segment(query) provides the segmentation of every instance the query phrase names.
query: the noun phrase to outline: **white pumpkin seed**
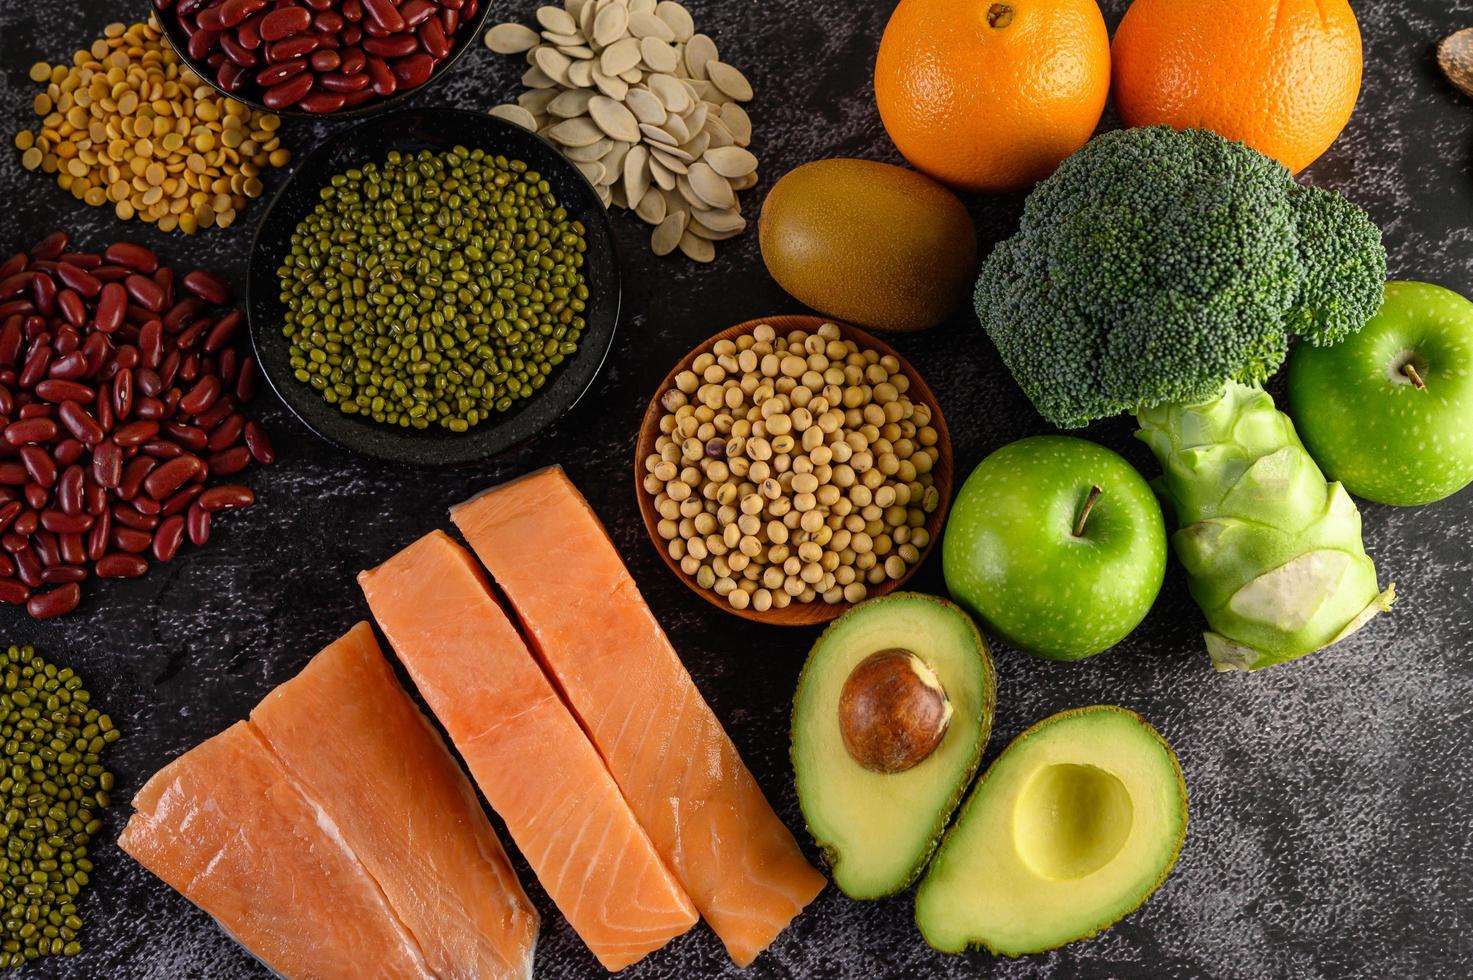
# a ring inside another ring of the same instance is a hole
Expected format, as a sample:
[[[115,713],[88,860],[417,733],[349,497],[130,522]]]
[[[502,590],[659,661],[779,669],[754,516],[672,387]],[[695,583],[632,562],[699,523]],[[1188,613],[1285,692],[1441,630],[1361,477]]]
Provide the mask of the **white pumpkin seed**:
[[[684,211],[676,211],[668,214],[656,227],[651,236],[651,249],[658,256],[669,255],[683,240],[688,214]]]
[[[661,190],[670,191],[676,189],[676,175],[659,161],[652,153],[649,163],[650,172],[655,183]]]
[[[709,216],[727,212],[696,212],[688,227],[688,231],[695,236],[714,242],[726,240],[735,237],[745,230],[747,223],[745,219],[737,218],[738,224],[733,228],[722,230],[710,228],[705,221]]]
[[[559,89],[552,88],[548,89],[530,89],[523,92],[517,99],[517,104],[533,115],[546,114],[548,107],[561,93]]]
[[[694,160],[702,157],[708,148],[710,140],[710,134],[703,131],[693,136],[691,140],[679,147],[680,151]]]
[[[715,255],[715,249],[711,241],[693,234],[688,231],[681,236],[678,245],[683,254],[692,260],[701,263],[708,263],[714,261]]]
[[[594,187],[605,206],[632,209],[639,218],[655,226],[650,246],[662,256],[678,248],[695,262],[713,261],[713,242],[740,235],[748,226],[735,193],[758,184],[757,158],[745,148],[751,141],[751,119],[737,103],[752,98],[751,84],[738,69],[720,60],[715,40],[697,32],[689,12],[675,0],[562,0],[561,5],[537,8],[537,29],[514,23],[494,26],[484,36],[485,45],[501,54],[523,55],[528,65],[516,103],[494,107],[490,113],[552,139]]]
[[[547,105],[547,112],[551,115],[561,118],[575,118],[586,114],[592,94],[586,90],[570,89],[565,89]]]
[[[581,88],[588,88],[593,85],[592,70],[597,62],[591,61],[573,62],[569,70],[569,82]]]
[[[627,96],[629,89],[628,84],[618,76],[609,76],[604,73],[596,62],[592,69],[593,82],[598,91],[612,99],[622,102]]]
[[[695,31],[692,17],[684,7],[672,0],[662,0],[655,7],[655,14],[670,27],[675,36],[675,41],[684,42],[690,39]]]
[[[709,147],[719,147],[733,145],[734,140],[728,128],[718,115],[713,114],[708,116],[703,134],[709,138]]]
[[[616,41],[604,49],[600,58],[600,68],[607,75],[617,75],[637,65],[641,58],[638,39],[626,37]]]
[[[639,41],[641,56],[644,63],[655,72],[671,73],[675,71],[681,60],[675,49],[670,43],[655,37],[645,37]]]
[[[652,179],[648,167],[649,151],[644,145],[635,145],[627,152],[623,161],[623,186],[628,199],[640,202],[648,190]]]
[[[577,21],[564,9],[549,5],[538,7],[536,14],[536,19],[545,29],[564,34],[570,34],[578,30]]]
[[[662,102],[645,88],[637,88],[628,90],[624,103],[640,122],[658,126],[664,123],[667,113]]]
[[[705,161],[698,161],[690,165],[687,176],[691,187],[700,200],[715,208],[727,208],[736,205],[735,196],[728,180],[720,175]]]
[[[669,112],[681,114],[689,110],[691,103],[690,92],[679,79],[669,74],[658,73],[650,75],[647,83],[650,91],[658,98]]]
[[[603,131],[589,118],[587,116],[564,120],[551,127],[546,135],[555,142],[565,146],[581,147],[590,145],[605,137]]]
[[[590,162],[603,159],[614,146],[614,141],[610,139],[601,139],[593,143],[580,147],[567,146],[562,153],[566,158],[575,162]]]
[[[719,60],[716,44],[707,34],[694,34],[686,44],[683,53],[683,59],[690,77],[694,79],[704,80],[708,77],[706,67],[709,62]]]
[[[678,115],[669,115],[662,129],[672,136],[676,145],[684,144],[690,140],[691,134],[683,118]]]
[[[672,152],[665,151],[676,151],[678,148],[650,145],[649,149],[654,159],[673,173],[678,175],[687,173],[689,161],[683,160]]]
[[[626,36],[629,23],[629,12],[627,7],[616,3],[603,7],[598,11],[594,21],[593,40],[597,43],[606,47]]]
[[[674,31],[659,17],[650,13],[637,13],[631,12],[629,17],[628,26],[629,33],[636,38],[656,37],[667,42],[675,41]]]
[[[568,71],[573,61],[553,47],[542,45],[533,51],[534,64],[547,76],[555,81],[565,83],[568,79]]]
[[[746,111],[740,106],[734,103],[728,103],[721,107],[721,119],[732,135],[737,145],[744,147],[749,145],[752,132],[751,120]]]
[[[545,74],[542,70],[534,65],[523,74],[520,81],[524,87],[535,89],[547,89],[556,87],[559,83]]]
[[[669,132],[662,128],[649,124],[641,123],[639,128],[645,139],[657,144],[664,144],[668,146],[674,146],[679,143]]]
[[[711,232],[719,234],[736,234],[746,227],[746,219],[734,208],[713,210],[700,213],[696,218],[698,222]]]
[[[588,101],[588,113],[600,129],[611,137],[632,142],[639,140],[641,135],[639,123],[633,113],[622,104],[606,96],[598,95]]]
[[[749,82],[739,70],[722,61],[715,60],[707,63],[705,67],[709,78],[721,92],[738,101],[748,101],[752,98],[753,92]]]
[[[704,161],[719,175],[726,178],[739,178],[756,170],[758,160],[750,151],[736,146],[727,146],[708,150],[704,155]]]
[[[488,113],[504,120],[536,133],[537,127],[535,117],[520,105],[514,104],[503,104],[492,108]]]
[[[594,186],[598,187],[605,183],[605,173],[603,165],[597,161],[575,162],[575,165]]]
[[[487,32],[484,39],[487,47],[499,54],[515,54],[530,50],[539,43],[539,37],[536,32],[520,24],[514,23],[503,23],[495,26]]]
[[[647,223],[653,225],[659,225],[665,218],[668,210],[666,198],[659,188],[649,188],[636,205],[635,209],[637,216]]]

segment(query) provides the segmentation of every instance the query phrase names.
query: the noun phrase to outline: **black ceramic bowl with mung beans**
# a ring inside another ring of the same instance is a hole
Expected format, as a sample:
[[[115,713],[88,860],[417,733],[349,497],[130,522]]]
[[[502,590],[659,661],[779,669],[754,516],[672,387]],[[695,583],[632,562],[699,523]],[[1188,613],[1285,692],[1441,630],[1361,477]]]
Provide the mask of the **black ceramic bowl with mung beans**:
[[[247,283],[247,308],[258,364],[276,392],[308,427],[333,444],[393,463],[426,466],[463,464],[493,456],[530,438],[569,410],[591,385],[612,344],[620,306],[620,276],[610,220],[595,191],[576,167],[537,135],[487,114],[453,109],[416,109],[374,118],[344,132],[303,158],[264,214],[253,245]],[[353,219],[347,224],[323,220],[323,209]],[[357,296],[349,324],[343,296]]]
[[[377,28],[361,0],[325,0],[286,4],[286,8],[306,14],[301,23],[263,30],[265,17],[284,7],[257,0],[151,0],[162,34],[177,56],[212,88],[253,108],[290,118],[347,118],[364,116],[396,107],[441,78],[483,36],[490,0],[410,0],[372,5],[396,20],[392,32]],[[225,11],[222,30],[200,29],[197,20]],[[288,88],[292,90],[285,105],[280,100]],[[291,21],[289,15],[279,14],[279,21]]]

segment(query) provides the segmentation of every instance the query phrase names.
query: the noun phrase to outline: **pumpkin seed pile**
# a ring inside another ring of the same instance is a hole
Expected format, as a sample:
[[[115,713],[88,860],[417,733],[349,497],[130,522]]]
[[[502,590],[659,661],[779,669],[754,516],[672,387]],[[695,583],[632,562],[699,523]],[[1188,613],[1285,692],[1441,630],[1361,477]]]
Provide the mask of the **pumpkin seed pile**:
[[[114,777],[99,763],[102,750],[121,735],[108,716],[92,705],[79,677],[70,668],[56,668],[27,647],[11,647],[0,654],[0,742],[4,748],[3,770],[0,774],[0,798],[5,808],[0,830],[5,855],[0,860],[0,920],[4,931],[0,944],[0,968],[18,966],[45,955],[73,956],[81,950],[78,936],[83,924],[75,904],[94,867],[88,856],[88,843],[102,828],[101,813],[109,804]]]
[[[486,32],[486,45],[500,54],[525,53],[529,67],[521,80],[526,89],[515,103],[495,107],[491,113],[528,128],[558,144],[597,189],[606,206],[631,208],[654,228],[651,245],[658,256],[678,249],[698,263],[714,259],[714,242],[737,236],[747,227],[736,194],[757,184],[757,160],[749,150],[752,123],[740,104],[753,98],[751,86],[739,70],[720,60],[714,40],[695,31],[691,15],[678,3],[662,0],[565,0],[564,7],[542,6],[535,12],[540,31],[515,23],[503,23]]]
[[[661,397],[660,435],[644,464],[643,486],[660,514],[657,530],[682,570],[738,610],[784,608],[795,602],[858,603],[874,588],[907,575],[931,540],[926,524],[941,502],[932,471],[942,452],[929,404],[910,398],[910,379],[896,358],[845,339],[837,326],[828,322],[812,333],[796,330],[781,335],[768,323],[702,352]]]
[[[287,259],[279,270],[293,372],[346,414],[365,416],[383,424],[420,429],[435,425],[460,433],[530,396],[546,383],[557,366],[579,349],[588,290],[581,271],[586,247],[584,226],[559,205],[547,181],[520,160],[459,147],[447,152],[390,153],[382,165],[370,163],[334,176],[321,193],[322,200],[294,232]]]

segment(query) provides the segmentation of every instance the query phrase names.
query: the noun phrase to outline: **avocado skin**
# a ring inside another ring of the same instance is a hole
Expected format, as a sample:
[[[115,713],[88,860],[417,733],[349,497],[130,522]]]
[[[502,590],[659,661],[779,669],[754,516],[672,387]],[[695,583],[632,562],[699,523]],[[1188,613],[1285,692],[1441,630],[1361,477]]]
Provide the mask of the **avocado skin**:
[[[860,900],[877,900],[895,895],[910,887],[921,875],[940,844],[949,821],[973,780],[990,735],[996,706],[996,675],[993,658],[985,637],[965,610],[947,599],[919,592],[896,592],[861,603],[828,625],[813,645],[802,669],[796,690],[802,690],[811,670],[817,670],[814,654],[834,631],[851,616],[862,610],[869,614],[886,602],[923,600],[953,612],[969,625],[975,645],[981,656],[984,676],[978,735],[954,789],[937,815],[936,824],[928,834],[926,846],[906,875],[891,889],[874,894],[856,895],[845,892],[848,897]],[[835,849],[820,838],[805,819],[805,827],[829,867],[836,867],[840,858]],[[796,774],[798,764],[796,749],[799,728],[798,703],[795,697],[790,724],[790,760]]]
[[[1096,925],[1088,931],[1055,944],[1024,953],[1011,953],[995,949],[983,941],[972,942],[960,949],[943,949],[927,942],[940,952],[954,954],[972,950],[982,950],[992,955],[1012,959],[1041,954],[1096,937],[1142,907],[1168,879],[1178,860],[1185,840],[1189,823],[1189,796],[1179,761],[1172,747],[1149,722],[1136,712],[1116,705],[1101,704],[1068,709],[1045,718],[1026,729],[1010,742],[976,782],[976,789],[983,785],[1000,759],[1011,750],[1038,732],[1059,721],[1095,712],[1107,711],[1129,716],[1157,742],[1174,762],[1176,790],[1183,819],[1169,858],[1152,886],[1132,905],[1124,910],[1113,920]],[[975,790],[957,815],[956,824],[962,824],[977,796]],[[917,906],[915,917],[917,928],[924,934]]]

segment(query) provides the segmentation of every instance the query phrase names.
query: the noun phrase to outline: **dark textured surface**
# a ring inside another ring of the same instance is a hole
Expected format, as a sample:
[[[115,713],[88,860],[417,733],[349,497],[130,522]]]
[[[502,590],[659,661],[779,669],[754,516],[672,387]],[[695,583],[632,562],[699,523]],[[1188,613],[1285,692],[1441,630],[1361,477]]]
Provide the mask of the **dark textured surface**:
[[[1097,940],[1019,962],[930,953],[912,928],[910,897],[859,905],[829,889],[746,975],[819,978],[1015,976],[1465,977],[1473,973],[1473,779],[1463,758],[1473,739],[1473,492],[1417,511],[1363,506],[1368,548],[1404,597],[1394,613],[1330,653],[1251,677],[1212,675],[1196,634],[1201,624],[1175,573],[1145,625],[1113,654],[1070,667],[999,650],[999,711],[988,759],[1025,726],[1061,708],[1114,701],[1145,714],[1178,749],[1193,799],[1191,829],[1176,873],[1145,908]],[[0,610],[9,640],[34,640],[52,659],[77,666],[128,735],[112,752],[122,801],[158,766],[233,720],[366,612],[352,575],[431,528],[445,524],[445,508],[484,486],[546,463],[562,461],[602,515],[695,677],[786,821],[799,827],[786,756],[788,700],[812,632],[780,632],[719,614],[674,582],[647,543],[629,484],[630,447],[650,389],[683,352],[721,326],[797,308],[763,272],[753,233],[721,247],[712,267],[649,257],[644,226],[623,214],[614,221],[624,257],[627,311],[611,361],[579,408],[530,444],[492,463],[450,472],[408,471],[355,458],[318,441],[269,400],[261,408],[279,444],[281,463],[252,477],[263,505],[223,522],[216,541],[140,581],[88,589],[82,610],[59,624],[36,626]],[[1473,292],[1473,106],[1442,81],[1431,58],[1434,39],[1473,21],[1468,0],[1362,0],[1356,4],[1368,46],[1365,94],[1345,136],[1306,176],[1362,202],[1385,228],[1393,274]],[[762,184],[744,197],[752,212],[775,177],[805,160],[842,154],[897,160],[874,112],[868,76],[889,1],[691,0],[697,23],[752,80]],[[89,952],[68,964],[32,968],[31,974],[73,977],[256,977],[264,974],[203,915],[105,843],[85,909]],[[952,425],[961,473],[1003,442],[1045,430],[967,316],[928,333],[896,342],[935,387]],[[242,281],[254,211],[232,230],[166,238],[77,204],[40,176],[22,173],[8,145],[0,163],[0,246],[7,250],[61,224],[91,242],[134,235],[177,263],[199,261]],[[31,123],[29,64],[68,57],[111,22],[146,6],[70,0],[5,0],[0,20],[6,132]],[[417,103],[485,107],[515,95],[520,65],[478,49]],[[652,979],[737,975],[703,925],[627,974]],[[544,918],[538,976],[591,978],[601,972],[518,862]],[[1015,225],[1018,197],[974,202],[984,249]],[[1121,421],[1089,431],[1151,472],[1155,467]],[[283,132],[297,151],[317,144],[333,127],[292,123]],[[940,588],[936,556],[914,584]],[[533,4],[517,2],[492,14],[530,16]],[[107,840],[122,826],[122,806],[109,816]],[[1109,0],[1112,24],[1126,4]]]

